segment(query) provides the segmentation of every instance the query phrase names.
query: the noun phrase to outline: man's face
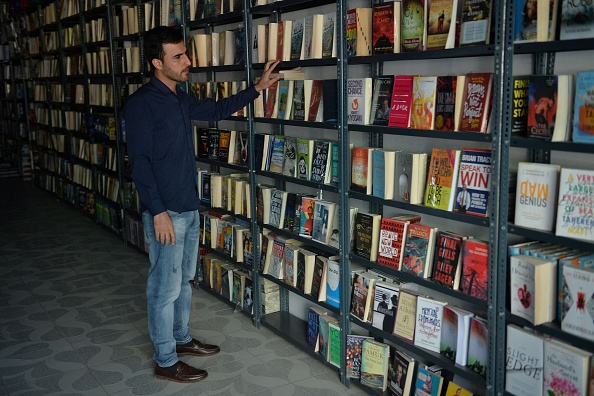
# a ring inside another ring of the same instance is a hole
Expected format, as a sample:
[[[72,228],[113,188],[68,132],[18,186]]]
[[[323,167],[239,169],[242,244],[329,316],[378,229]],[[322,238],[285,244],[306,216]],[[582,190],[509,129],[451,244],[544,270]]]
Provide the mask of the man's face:
[[[397,369],[396,375],[399,380],[401,378],[403,374],[403,370],[401,366],[398,366]]]
[[[191,63],[186,53],[186,47],[183,42],[173,44],[163,44],[164,57],[162,63],[162,72],[164,76],[170,80],[180,83],[185,82],[189,80],[189,71]]]

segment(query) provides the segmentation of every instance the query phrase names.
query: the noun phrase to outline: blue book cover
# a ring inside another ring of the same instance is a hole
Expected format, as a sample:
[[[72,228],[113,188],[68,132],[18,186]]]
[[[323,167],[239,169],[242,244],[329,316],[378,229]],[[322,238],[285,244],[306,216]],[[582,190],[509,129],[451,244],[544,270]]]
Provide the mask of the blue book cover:
[[[491,165],[491,151],[487,149],[463,148],[462,153],[456,191],[454,206],[454,212],[476,215],[477,216],[486,217],[489,205]]]
[[[574,114],[573,141],[583,143],[594,143],[594,71],[581,71],[577,73],[576,90],[574,106]]]
[[[284,164],[285,154],[285,137],[281,135],[276,135],[274,138],[274,142],[270,145],[272,148],[270,156],[270,160],[269,171],[276,173],[282,173]]]
[[[326,293],[326,302],[331,305],[337,308],[340,308],[340,265],[338,259],[333,257],[329,258],[327,262]]]
[[[514,3],[515,10],[514,17],[515,15],[514,24],[514,42],[518,43],[523,42],[535,42],[537,33],[537,17],[536,0],[521,0]]]
[[[381,198],[385,198],[385,191],[384,187],[385,183],[385,161],[384,152],[381,150],[373,150],[372,155],[372,164],[373,168],[372,173],[372,195]]]
[[[278,92],[279,104],[277,116],[278,119],[285,119],[286,117],[287,102],[289,90],[289,80],[281,80],[278,84]]]

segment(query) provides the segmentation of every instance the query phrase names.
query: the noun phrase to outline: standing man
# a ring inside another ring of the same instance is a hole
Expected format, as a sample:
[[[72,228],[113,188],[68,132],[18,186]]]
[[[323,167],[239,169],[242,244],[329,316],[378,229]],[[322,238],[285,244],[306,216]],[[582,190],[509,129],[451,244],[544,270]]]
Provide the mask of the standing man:
[[[469,192],[467,191],[466,184],[463,184],[462,189],[457,195],[456,200],[456,201],[458,205],[458,212],[461,213],[466,213],[469,208],[470,208],[471,200],[471,196]]]
[[[199,234],[199,222],[195,158],[191,120],[217,121],[226,118],[258,97],[260,91],[275,83],[280,78],[269,78],[278,61],[268,62],[258,83],[231,97],[220,101],[195,99],[176,87],[178,83],[188,82],[191,65],[181,33],[173,28],[160,26],[145,33],[144,52],[154,74],[149,81],[128,98],[124,111],[126,126],[128,153],[132,169],[132,176],[142,202],[142,216],[145,240],[148,245],[150,265],[146,289],[149,333],[155,348],[153,357],[156,362],[155,376],[179,382],[196,382],[207,378],[207,372],[188,365],[178,360],[178,355],[210,356],[220,352],[219,346],[204,344],[191,337],[189,327],[192,292],[190,281],[195,275],[198,256]]]

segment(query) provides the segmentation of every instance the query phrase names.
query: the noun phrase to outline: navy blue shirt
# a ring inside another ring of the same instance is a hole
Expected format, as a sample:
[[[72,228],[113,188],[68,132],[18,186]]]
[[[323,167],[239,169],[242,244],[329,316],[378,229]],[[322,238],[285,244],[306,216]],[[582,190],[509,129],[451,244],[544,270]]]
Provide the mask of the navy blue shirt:
[[[191,120],[216,121],[226,118],[260,96],[253,86],[227,99],[216,101],[212,99],[198,100],[178,88],[176,95],[162,82],[153,76],[148,83],[144,85],[128,98],[124,110],[129,161],[132,169],[132,178],[142,201],[143,210],[148,210],[153,216],[168,210],[176,212],[184,212],[198,209],[199,203],[196,191],[196,168],[192,127]]]

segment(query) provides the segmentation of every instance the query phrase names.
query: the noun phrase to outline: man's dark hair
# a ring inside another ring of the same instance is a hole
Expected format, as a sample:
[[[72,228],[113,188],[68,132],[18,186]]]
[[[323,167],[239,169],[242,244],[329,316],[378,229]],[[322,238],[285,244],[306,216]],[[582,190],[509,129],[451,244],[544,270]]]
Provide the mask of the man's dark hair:
[[[183,41],[183,35],[177,30],[173,28],[165,26],[159,26],[150,30],[145,34],[144,45],[145,57],[150,66],[151,70],[155,70],[152,64],[152,59],[158,59],[163,61],[164,57],[163,44],[176,44]]]

